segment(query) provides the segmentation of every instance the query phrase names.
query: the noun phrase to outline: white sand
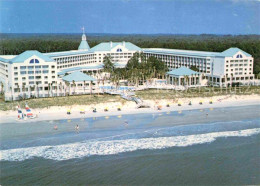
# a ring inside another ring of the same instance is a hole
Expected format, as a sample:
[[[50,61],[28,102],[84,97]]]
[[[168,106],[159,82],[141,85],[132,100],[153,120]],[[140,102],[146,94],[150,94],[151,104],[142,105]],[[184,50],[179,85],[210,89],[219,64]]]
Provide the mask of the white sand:
[[[60,107],[56,106],[48,108],[40,109],[32,109],[33,113],[38,115],[38,117],[34,119],[30,119],[26,120],[26,122],[33,122],[47,120],[71,119],[76,118],[84,118],[105,116],[130,114],[145,113],[163,112],[172,111],[189,110],[193,109],[212,108],[222,107],[239,106],[253,105],[260,104],[260,95],[246,95],[240,96],[234,95],[232,96],[218,96],[207,98],[184,98],[172,100],[143,100],[150,105],[150,108],[136,108],[137,105],[133,102],[128,102],[123,105],[119,102],[109,103],[102,103],[94,105],[80,105],[64,106]],[[25,121],[17,121],[17,111],[0,111],[0,123],[21,122],[25,122]],[[162,110],[157,110],[158,105],[162,105]],[[85,109],[85,114],[80,114],[81,109]],[[97,113],[93,113],[92,111],[94,107],[97,109]],[[72,110],[71,111],[71,115],[66,114],[68,109]],[[109,112],[104,112],[105,107],[109,109]],[[177,106],[178,102],[182,102],[182,106]],[[117,111],[117,109],[120,105],[122,111]],[[213,100],[213,104],[209,104],[209,100]],[[199,104],[200,101],[204,101],[202,105]],[[169,103],[171,107],[165,107]],[[192,106],[188,105],[191,100]]]

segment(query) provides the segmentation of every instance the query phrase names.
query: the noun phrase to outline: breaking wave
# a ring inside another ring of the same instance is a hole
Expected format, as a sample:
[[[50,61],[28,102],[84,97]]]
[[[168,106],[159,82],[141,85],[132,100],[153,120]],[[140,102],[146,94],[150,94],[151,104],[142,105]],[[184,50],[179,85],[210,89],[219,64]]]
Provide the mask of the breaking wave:
[[[115,140],[105,141],[89,140],[81,142],[60,145],[54,146],[41,146],[25,148],[21,148],[5,150],[0,150],[0,161],[21,161],[35,157],[38,157],[48,159],[57,160],[59,161],[85,157],[95,155],[109,155],[139,150],[148,149],[160,149],[172,147],[182,147],[212,142],[221,137],[244,137],[254,135],[260,133],[260,128],[253,128],[255,129],[250,129],[235,131],[216,132],[210,133],[192,135],[180,136],[163,137],[151,138],[131,139]]]

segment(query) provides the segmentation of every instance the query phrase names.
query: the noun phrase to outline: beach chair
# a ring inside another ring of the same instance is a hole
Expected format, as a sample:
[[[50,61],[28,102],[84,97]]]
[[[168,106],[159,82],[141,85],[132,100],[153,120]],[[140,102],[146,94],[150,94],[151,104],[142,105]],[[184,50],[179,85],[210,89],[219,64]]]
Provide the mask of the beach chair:
[[[179,106],[183,105],[179,102],[178,105]]]
[[[85,110],[84,109],[80,109],[80,114],[85,114]]]
[[[71,111],[69,110],[67,110],[67,114],[70,115],[71,113]]]
[[[107,106],[104,110],[106,113],[108,110]]]
[[[118,107],[117,110],[120,111],[121,111],[121,107]]]
[[[166,107],[170,107],[170,106],[169,102],[166,106]]]
[[[211,100],[210,99],[209,104],[213,104],[213,101]]]
[[[200,101],[199,104],[202,105],[203,103],[203,101]]]

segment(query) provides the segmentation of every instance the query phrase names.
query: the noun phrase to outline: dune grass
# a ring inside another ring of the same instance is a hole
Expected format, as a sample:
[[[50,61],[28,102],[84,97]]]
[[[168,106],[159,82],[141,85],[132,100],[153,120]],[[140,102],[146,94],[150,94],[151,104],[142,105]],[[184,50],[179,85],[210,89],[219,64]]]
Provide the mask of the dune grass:
[[[226,95],[243,95],[260,94],[260,87],[254,86],[250,86],[252,87],[240,87],[224,88],[210,87],[190,88],[188,89],[183,91],[169,90],[156,89],[152,89],[141,91],[136,92],[136,95],[141,98],[144,99],[150,100],[155,99],[166,99],[181,98],[204,97],[208,97]]]
[[[17,105],[20,104],[22,107],[27,102],[31,108],[47,108],[53,106],[61,106],[82,105],[86,105],[102,103],[116,102],[120,102],[123,104],[127,102],[127,101],[123,99],[119,96],[113,95],[108,95],[82,95],[62,97],[40,98],[9,102],[5,102],[2,94],[0,97],[0,110],[15,110]],[[195,88],[191,88],[187,90],[183,91],[168,90],[154,89],[145,90],[136,92],[136,95],[142,99],[148,100],[161,99],[187,98],[198,97],[208,97],[224,95],[243,95],[260,94],[260,87],[254,86],[249,87],[236,87],[225,89],[213,87]]]
[[[0,99],[0,110],[5,110],[3,111],[10,110],[15,110],[17,105],[20,104],[23,108],[26,102],[28,105],[32,108],[47,108],[53,106],[60,106],[81,105],[87,105],[101,103],[117,102],[121,102],[123,104],[127,101],[123,99],[119,96],[109,95],[78,95],[76,96],[58,97],[44,98],[30,99],[17,101],[9,102],[4,102],[3,99]]]

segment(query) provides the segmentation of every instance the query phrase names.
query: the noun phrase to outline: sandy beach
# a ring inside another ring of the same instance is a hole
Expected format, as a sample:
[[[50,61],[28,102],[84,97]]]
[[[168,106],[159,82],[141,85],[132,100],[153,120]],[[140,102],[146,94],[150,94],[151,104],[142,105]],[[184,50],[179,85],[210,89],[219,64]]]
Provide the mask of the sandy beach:
[[[144,100],[145,103],[151,107],[149,108],[136,108],[137,105],[133,102],[127,102],[123,106],[120,102],[108,103],[102,103],[94,105],[75,105],[59,107],[57,106],[41,109],[32,109],[33,113],[37,114],[37,118],[31,119],[27,119],[26,122],[34,122],[48,120],[72,119],[75,118],[86,118],[106,116],[133,114],[144,113],[153,113],[173,111],[189,110],[198,109],[210,108],[229,107],[239,106],[254,105],[260,104],[260,95],[246,95],[240,96],[236,95],[228,96],[218,96],[205,98],[186,98],[167,100]],[[17,111],[0,111],[0,123],[20,122],[24,122],[24,120],[17,120]],[[71,110],[71,114],[67,116],[67,110]],[[156,109],[158,105],[162,106],[161,110]],[[85,111],[85,114],[80,114],[81,109]],[[96,113],[92,112],[93,108],[97,109]],[[105,108],[109,108],[107,112],[104,111]],[[168,103],[171,107],[165,107]],[[121,111],[116,110],[120,106]],[[191,100],[192,105],[188,105]],[[201,100],[203,104],[198,104]],[[208,103],[212,100],[213,104]],[[181,103],[181,106],[178,106],[178,103]]]

